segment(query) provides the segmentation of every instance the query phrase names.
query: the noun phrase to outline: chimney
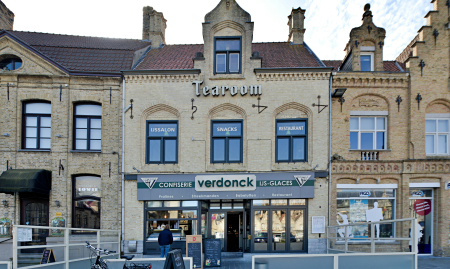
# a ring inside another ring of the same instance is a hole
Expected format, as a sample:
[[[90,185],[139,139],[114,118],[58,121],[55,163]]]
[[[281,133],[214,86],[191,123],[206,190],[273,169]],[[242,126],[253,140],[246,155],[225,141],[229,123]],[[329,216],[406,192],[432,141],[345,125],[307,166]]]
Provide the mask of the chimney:
[[[288,17],[289,21],[288,23],[289,29],[289,33],[288,42],[292,42],[294,44],[303,44],[304,38],[305,29],[304,28],[304,21],[305,17],[304,15],[306,10],[302,10],[300,7],[296,9],[292,9],[291,13]]]
[[[158,47],[161,43],[166,44],[165,40],[166,18],[165,20],[162,12],[158,12],[151,7],[147,6],[143,8],[143,28],[142,39],[151,41],[153,47]]]
[[[0,2],[0,29],[3,30],[13,30],[14,18],[15,17],[13,12],[8,9],[5,4],[1,1]]]

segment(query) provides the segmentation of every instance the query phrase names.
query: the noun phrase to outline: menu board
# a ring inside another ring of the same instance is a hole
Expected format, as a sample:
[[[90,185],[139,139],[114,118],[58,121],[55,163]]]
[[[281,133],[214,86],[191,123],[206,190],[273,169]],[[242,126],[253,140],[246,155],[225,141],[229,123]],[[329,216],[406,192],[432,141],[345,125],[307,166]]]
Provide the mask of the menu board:
[[[193,259],[193,263],[192,267],[195,268],[202,268],[202,235],[186,235],[186,257],[192,257]]]
[[[221,240],[219,239],[207,239],[203,241],[205,246],[204,251],[205,259],[204,266],[207,267],[220,267],[221,265]]]
[[[192,257],[193,259],[193,268],[200,268],[202,267],[202,263],[201,256],[202,256],[201,243],[188,243],[187,251],[188,253],[187,257]]]
[[[56,258],[55,257],[52,249],[45,249],[42,256],[40,264],[45,264],[49,263],[56,262]]]
[[[177,249],[175,250],[169,251],[166,258],[165,263],[163,268],[166,269],[185,269],[185,266],[183,258],[181,252],[181,250]]]
[[[17,233],[17,241],[20,242],[27,242],[32,241],[32,229],[30,228],[18,228]]]

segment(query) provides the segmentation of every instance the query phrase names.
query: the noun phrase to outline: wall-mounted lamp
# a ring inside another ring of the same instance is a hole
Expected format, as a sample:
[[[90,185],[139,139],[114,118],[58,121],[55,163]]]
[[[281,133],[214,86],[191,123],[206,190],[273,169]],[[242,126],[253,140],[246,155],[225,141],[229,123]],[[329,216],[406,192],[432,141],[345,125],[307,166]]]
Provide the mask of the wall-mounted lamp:
[[[61,205],[59,200],[55,200],[55,203],[57,207],[60,207]]]
[[[3,136],[7,137],[11,136],[7,133],[3,133]]]
[[[347,89],[345,88],[337,88],[339,89],[335,89],[331,96],[334,98],[339,98],[339,101],[341,105],[341,111],[342,113],[342,108],[344,101],[345,103],[345,98],[343,96]]]
[[[7,200],[3,200],[2,203],[4,207],[8,207],[8,201]]]

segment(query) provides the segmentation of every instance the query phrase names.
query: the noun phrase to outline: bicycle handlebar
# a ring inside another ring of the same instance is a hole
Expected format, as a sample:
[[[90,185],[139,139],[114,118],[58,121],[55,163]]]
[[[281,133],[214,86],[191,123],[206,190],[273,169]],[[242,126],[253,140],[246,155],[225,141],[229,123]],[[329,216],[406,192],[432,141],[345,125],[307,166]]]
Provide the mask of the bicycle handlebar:
[[[111,253],[116,253],[116,251],[109,251],[106,249],[96,248],[91,245],[87,240],[86,243],[86,248],[90,249],[94,251],[96,251],[100,254],[102,252],[107,255],[109,255]]]

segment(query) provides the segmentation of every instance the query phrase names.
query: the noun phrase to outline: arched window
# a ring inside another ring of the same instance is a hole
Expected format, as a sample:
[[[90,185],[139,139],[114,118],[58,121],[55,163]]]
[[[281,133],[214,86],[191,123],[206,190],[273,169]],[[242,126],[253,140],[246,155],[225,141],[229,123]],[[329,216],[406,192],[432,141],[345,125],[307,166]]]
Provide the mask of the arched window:
[[[27,103],[24,103],[23,110],[23,117],[22,148],[27,149],[50,149],[51,143],[51,103],[41,102],[31,102]]]
[[[100,219],[101,197],[101,177],[95,176],[76,176],[73,181],[73,218],[75,222],[73,225],[74,228],[81,228],[100,229]]]
[[[13,56],[12,55],[0,61],[0,69],[9,70],[15,70],[21,67],[22,65],[22,61],[19,57]]]
[[[101,105],[93,104],[76,104],[74,111],[74,150],[80,150],[101,151],[101,143],[102,109]]]

